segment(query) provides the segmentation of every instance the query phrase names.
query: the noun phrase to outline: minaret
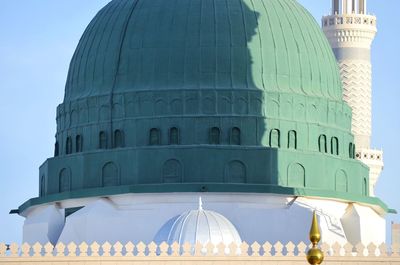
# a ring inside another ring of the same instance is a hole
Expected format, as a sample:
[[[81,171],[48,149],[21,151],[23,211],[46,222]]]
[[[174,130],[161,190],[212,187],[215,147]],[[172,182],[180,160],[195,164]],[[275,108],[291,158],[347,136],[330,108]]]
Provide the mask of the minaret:
[[[376,17],[371,15],[367,14],[367,0],[332,0],[332,10],[331,15],[323,16],[322,23],[323,30],[330,43],[339,65],[343,86],[343,95],[344,99],[352,109],[352,132],[355,137],[356,153],[356,157],[370,167],[370,174],[369,179],[370,185],[369,190],[372,197],[374,194],[374,188],[376,183],[383,168],[383,152],[378,150],[373,150],[370,145],[371,131],[371,45],[377,31],[376,24]]]

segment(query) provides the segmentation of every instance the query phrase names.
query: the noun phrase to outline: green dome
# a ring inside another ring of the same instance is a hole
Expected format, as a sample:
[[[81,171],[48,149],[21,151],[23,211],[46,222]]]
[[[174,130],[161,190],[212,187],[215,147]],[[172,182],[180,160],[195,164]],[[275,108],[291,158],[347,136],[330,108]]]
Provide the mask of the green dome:
[[[87,28],[72,59],[66,87],[65,100],[74,100],[86,97],[141,90],[194,89],[254,89],[301,94],[338,100],[343,97],[337,65],[328,42],[312,16],[295,0],[235,0],[229,1],[207,0],[184,0],[176,1],[154,0],[150,1],[114,0],[99,12]]]
[[[55,156],[47,160],[39,169],[40,196],[30,200],[21,207],[75,198],[132,193],[189,192],[244,192],[288,194],[299,196],[330,197],[353,201],[373,202],[368,196],[368,168],[354,158],[354,138],[351,132],[351,109],[342,99],[342,91],[338,68],[333,54],[323,33],[309,13],[294,0],[113,0],[97,14],[86,30],[72,59],[66,86],[64,102],[58,106]]]

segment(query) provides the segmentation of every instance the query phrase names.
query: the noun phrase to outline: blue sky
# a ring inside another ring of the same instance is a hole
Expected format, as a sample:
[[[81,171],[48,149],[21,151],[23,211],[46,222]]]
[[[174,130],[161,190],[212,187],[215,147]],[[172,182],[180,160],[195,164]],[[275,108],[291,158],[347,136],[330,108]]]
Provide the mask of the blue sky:
[[[99,9],[106,4],[109,0],[38,0],[34,1],[10,0],[0,0],[0,120],[1,124],[0,137],[0,192],[2,199],[0,206],[0,242],[21,242],[23,218],[15,215],[7,215],[10,209],[16,208],[28,198],[36,197],[38,193],[38,167],[53,154],[54,136],[56,128],[55,117],[56,106],[62,102],[68,65],[78,41],[86,26]],[[391,207],[400,211],[400,161],[399,157],[400,145],[400,69],[399,65],[400,59],[400,21],[398,17],[400,0],[370,0],[368,4],[369,11],[377,15],[379,32],[373,45],[372,53],[373,73],[373,146],[384,150],[385,169],[377,186],[376,194]],[[298,0],[320,21],[321,16],[328,13],[331,0]],[[400,215],[388,215],[388,222],[393,220],[400,222]]]

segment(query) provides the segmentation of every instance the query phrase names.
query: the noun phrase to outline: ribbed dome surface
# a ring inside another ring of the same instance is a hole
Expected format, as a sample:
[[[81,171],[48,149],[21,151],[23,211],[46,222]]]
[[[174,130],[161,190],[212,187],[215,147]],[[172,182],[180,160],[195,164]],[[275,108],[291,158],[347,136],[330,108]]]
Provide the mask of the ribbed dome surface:
[[[309,13],[294,0],[176,0],[172,1],[158,0],[113,0],[99,12],[87,28],[78,46],[71,62],[66,88],[65,101],[74,100],[86,97],[141,90],[192,89],[255,89],[293,93],[341,100],[342,92],[337,65],[328,43],[318,25]]]
[[[199,243],[206,244],[210,242],[216,245],[222,243],[228,245],[233,242],[240,246],[242,241],[239,234],[233,224],[226,218],[220,214],[213,211],[199,209],[186,212],[172,219],[163,226],[158,233],[155,239],[155,241],[160,243],[164,241],[170,244],[176,242],[180,244],[188,243],[193,244]]]

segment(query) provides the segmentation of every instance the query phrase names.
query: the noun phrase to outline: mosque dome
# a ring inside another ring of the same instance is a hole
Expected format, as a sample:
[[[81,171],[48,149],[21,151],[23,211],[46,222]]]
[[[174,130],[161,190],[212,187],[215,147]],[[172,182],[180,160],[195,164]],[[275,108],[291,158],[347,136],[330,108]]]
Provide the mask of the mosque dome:
[[[40,195],[20,207],[21,211],[35,205],[67,199],[135,193],[212,192],[266,193],[319,196],[361,200],[368,195],[368,167],[355,159],[354,137],[351,132],[351,109],[342,99],[342,89],[337,63],[327,40],[311,15],[296,0],[238,0],[232,1],[202,0],[175,1],[153,0],[113,0],[101,10],[87,27],[72,58],[66,84],[64,102],[57,107],[57,130],[54,157],[47,160],[39,169]]]
[[[171,245],[176,242],[181,245],[188,243],[192,245],[199,243],[205,245],[209,242],[216,245],[223,243],[227,246],[232,243],[234,243],[239,246],[242,242],[240,235],[233,224],[224,216],[216,212],[203,209],[200,201],[199,209],[188,211],[169,220],[158,232],[154,241],[158,243],[165,242]]]
[[[328,42],[314,19],[296,0],[262,0],[254,2],[242,0],[224,2],[216,1],[157,1],[113,0],[99,12],[87,28],[81,39],[71,62],[65,93],[65,100],[73,100],[102,95],[117,94],[132,91],[154,91],[198,89],[232,89],[239,90],[248,89],[289,93],[321,97],[337,100],[342,99],[342,89],[337,65]]]

